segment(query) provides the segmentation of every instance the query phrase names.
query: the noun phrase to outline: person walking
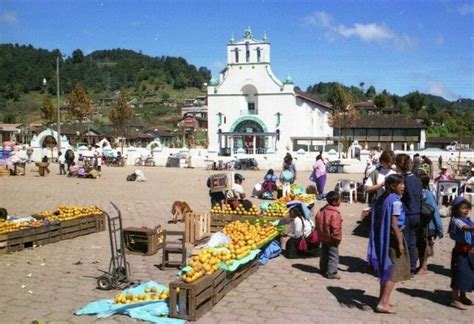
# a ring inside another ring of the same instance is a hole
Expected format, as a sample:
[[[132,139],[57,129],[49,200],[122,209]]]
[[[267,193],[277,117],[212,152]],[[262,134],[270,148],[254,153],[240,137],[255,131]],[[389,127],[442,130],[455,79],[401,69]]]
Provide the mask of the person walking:
[[[318,200],[320,200],[324,199],[324,190],[327,178],[326,166],[324,162],[321,154],[320,154],[316,157],[316,161],[313,165],[313,175],[315,179],[315,182],[318,193]]]

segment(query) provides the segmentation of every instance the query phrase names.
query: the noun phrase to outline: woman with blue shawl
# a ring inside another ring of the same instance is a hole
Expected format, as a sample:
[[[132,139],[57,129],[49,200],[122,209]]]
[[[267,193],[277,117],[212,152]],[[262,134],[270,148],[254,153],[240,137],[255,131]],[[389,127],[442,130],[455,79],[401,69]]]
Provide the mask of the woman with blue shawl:
[[[317,250],[319,244],[313,244],[307,239],[307,251],[298,251],[298,244],[303,236],[306,240],[315,229],[315,225],[311,219],[311,213],[307,206],[303,203],[295,200],[287,203],[286,207],[288,208],[289,217],[280,221],[279,225],[290,224],[290,231],[286,234],[289,238],[286,243],[284,255],[288,258],[291,259],[314,255]]]
[[[405,222],[405,213],[403,209],[403,205],[400,200],[405,188],[403,178],[398,175],[394,174],[385,177],[385,194],[379,197],[373,209],[368,251],[368,261],[378,275],[380,280],[380,290],[379,301],[375,311],[382,313],[394,314],[395,310],[390,302],[390,297],[396,282],[410,279],[410,263],[405,240],[401,233]]]

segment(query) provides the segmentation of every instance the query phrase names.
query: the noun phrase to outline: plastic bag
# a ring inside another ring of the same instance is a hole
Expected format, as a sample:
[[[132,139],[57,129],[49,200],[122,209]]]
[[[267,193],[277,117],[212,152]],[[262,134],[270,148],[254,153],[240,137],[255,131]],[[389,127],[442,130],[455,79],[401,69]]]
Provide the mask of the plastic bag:
[[[217,247],[217,246],[229,243],[232,243],[231,239],[228,236],[221,232],[215,232],[210,238],[206,245],[208,247]]]

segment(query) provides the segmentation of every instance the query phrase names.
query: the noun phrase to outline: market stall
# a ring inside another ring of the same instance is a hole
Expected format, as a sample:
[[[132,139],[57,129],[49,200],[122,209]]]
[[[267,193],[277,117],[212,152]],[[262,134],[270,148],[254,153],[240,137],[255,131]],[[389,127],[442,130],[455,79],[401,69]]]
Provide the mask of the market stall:
[[[85,207],[71,206],[59,206],[55,212],[45,211],[32,216],[20,217],[10,216],[6,219],[0,219],[0,255],[22,250],[30,247],[43,245],[56,242],[60,240],[75,238],[75,237],[105,230],[104,214],[98,207],[94,206]]]

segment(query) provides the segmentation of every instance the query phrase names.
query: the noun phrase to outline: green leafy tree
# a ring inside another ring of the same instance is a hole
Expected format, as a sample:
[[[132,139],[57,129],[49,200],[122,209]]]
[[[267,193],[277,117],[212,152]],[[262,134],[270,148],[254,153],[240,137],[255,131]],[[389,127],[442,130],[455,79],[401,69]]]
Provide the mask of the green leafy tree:
[[[426,98],[417,91],[411,93],[407,96],[406,101],[413,112],[416,113],[422,109],[424,105],[425,99]]]
[[[51,99],[46,94],[43,98],[42,104],[40,110],[41,118],[45,121],[47,125],[49,125],[54,121],[55,113],[56,110]]]
[[[342,85],[337,84],[329,91],[328,101],[334,106],[329,119],[329,123],[331,127],[339,129],[339,134],[341,133],[340,131],[344,126],[344,137],[343,150],[345,151],[348,145],[347,140],[347,127],[353,127],[358,118],[358,114],[355,108],[352,103],[352,99],[349,93],[344,89]]]
[[[377,107],[381,108],[385,108],[390,107],[390,97],[387,91],[385,89],[384,91],[376,96],[375,95],[374,102],[374,103]]]
[[[374,99],[377,94],[375,87],[372,84],[367,90],[365,94],[365,96],[369,99]]]

